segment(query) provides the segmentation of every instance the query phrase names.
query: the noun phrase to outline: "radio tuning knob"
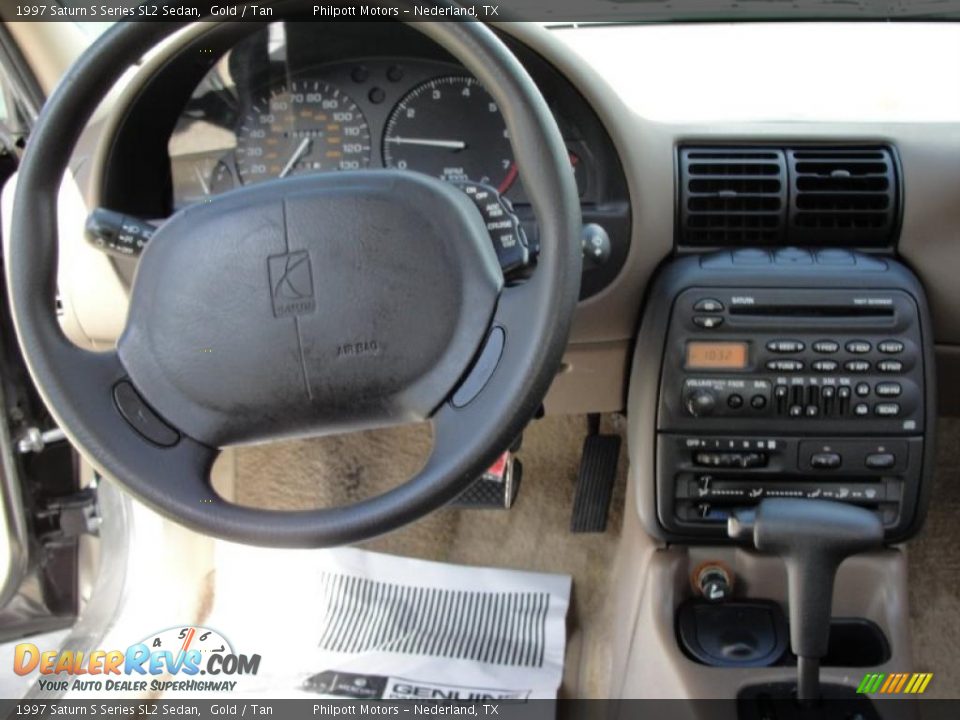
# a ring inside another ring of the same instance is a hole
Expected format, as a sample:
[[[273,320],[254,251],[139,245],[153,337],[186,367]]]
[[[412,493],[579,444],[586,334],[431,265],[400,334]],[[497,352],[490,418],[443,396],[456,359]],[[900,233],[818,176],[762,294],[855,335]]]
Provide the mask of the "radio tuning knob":
[[[710,415],[713,411],[717,402],[717,397],[711,390],[704,388],[693,390],[686,398],[686,406],[689,413],[696,417]]]

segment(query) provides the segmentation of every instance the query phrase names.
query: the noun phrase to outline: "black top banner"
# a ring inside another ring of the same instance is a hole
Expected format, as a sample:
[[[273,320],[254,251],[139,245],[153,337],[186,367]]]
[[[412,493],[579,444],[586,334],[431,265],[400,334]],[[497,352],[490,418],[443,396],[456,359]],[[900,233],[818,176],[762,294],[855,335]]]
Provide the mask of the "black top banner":
[[[461,20],[501,21],[533,21],[563,24],[586,23],[704,22],[728,21],[799,21],[822,20],[847,21],[891,21],[960,20],[960,0],[744,0],[490,0],[458,3],[429,0],[410,2],[398,0],[259,0],[239,2],[235,0],[163,0],[155,2],[134,0],[0,0],[0,16],[4,21],[103,22],[131,20],[196,20],[263,21],[286,19],[293,13],[300,19],[363,21],[385,19],[452,21]]]

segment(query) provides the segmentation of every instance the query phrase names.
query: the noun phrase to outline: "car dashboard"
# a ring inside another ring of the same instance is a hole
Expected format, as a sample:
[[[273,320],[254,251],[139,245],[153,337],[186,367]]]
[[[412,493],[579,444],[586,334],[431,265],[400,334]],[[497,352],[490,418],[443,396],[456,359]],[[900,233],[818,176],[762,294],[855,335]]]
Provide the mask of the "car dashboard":
[[[102,205],[141,218],[163,219],[178,210],[233,189],[293,175],[382,168],[420,172],[455,183],[481,184],[502,196],[522,222],[536,257],[537,225],[524,192],[501,111],[482,85],[463,67],[419,32],[397,23],[329,23],[277,22],[256,27],[227,25],[206,34],[159,72],[130,110],[109,156]],[[541,57],[514,43],[551,105],[566,144],[584,218],[609,246],[601,263],[590,263],[583,277],[581,298],[597,294],[617,276],[629,252],[630,218],[625,176],[607,131],[576,88]],[[164,103],[151,102],[162,94]]]

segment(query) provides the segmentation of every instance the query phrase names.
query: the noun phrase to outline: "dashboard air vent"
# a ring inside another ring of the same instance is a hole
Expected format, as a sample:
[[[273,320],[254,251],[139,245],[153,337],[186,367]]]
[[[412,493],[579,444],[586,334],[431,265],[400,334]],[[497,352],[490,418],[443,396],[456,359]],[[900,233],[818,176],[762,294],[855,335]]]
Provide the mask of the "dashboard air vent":
[[[678,217],[683,244],[696,247],[731,245],[771,245],[780,243],[784,235],[787,201],[786,163],[783,151],[775,148],[682,148],[680,152],[680,211]]]
[[[883,246],[891,242],[896,227],[897,209],[897,188],[894,161],[890,150],[883,147],[812,148],[787,149],[790,181],[790,236],[793,243],[811,245],[842,244],[860,247]]]

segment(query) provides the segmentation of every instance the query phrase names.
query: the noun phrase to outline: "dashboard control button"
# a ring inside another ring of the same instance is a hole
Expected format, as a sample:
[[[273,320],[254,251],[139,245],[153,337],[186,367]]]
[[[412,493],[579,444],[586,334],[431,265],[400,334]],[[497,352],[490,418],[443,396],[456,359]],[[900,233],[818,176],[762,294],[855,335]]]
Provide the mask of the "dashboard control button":
[[[816,259],[819,264],[834,265],[856,265],[856,260],[853,254],[847,250],[837,249],[824,249],[816,252]]]
[[[821,341],[814,342],[812,346],[815,352],[823,354],[831,354],[837,352],[839,349],[839,343],[829,340],[819,340]]]
[[[757,410],[761,410],[766,407],[767,402],[767,398],[762,395],[754,395],[751,399],[750,403],[752,408]]]
[[[837,396],[839,400],[839,413],[843,415],[848,411],[849,403],[852,393],[850,386],[842,386],[837,389]]]
[[[777,406],[777,412],[783,414],[786,410],[787,400],[789,393],[789,388],[785,385],[777,385],[774,390],[774,396]]]
[[[877,416],[893,417],[899,415],[901,409],[899,403],[880,403],[875,406],[874,411]]]
[[[709,313],[720,312],[724,310],[724,305],[718,300],[710,298],[704,298],[697,301],[693,308],[695,312],[705,312]]]
[[[727,402],[728,406],[733,409],[738,409],[742,407],[744,402],[742,396],[738,394],[732,394],[728,397]]]
[[[868,371],[870,368],[870,363],[862,360],[850,360],[845,363],[844,367],[848,372],[861,373]]]
[[[904,345],[902,342],[894,340],[887,340],[878,343],[877,347],[880,352],[887,354],[897,354],[903,351]]]
[[[114,401],[119,412],[135,431],[151,442],[163,447],[169,447],[177,444],[180,438],[178,433],[156,414],[143,400],[130,382],[120,381],[113,389]]]
[[[884,360],[877,363],[877,368],[880,372],[891,373],[901,372],[903,369],[903,363],[898,360]]]
[[[796,360],[769,360],[766,365],[767,369],[774,371],[791,372],[799,371],[803,369],[803,362]]]
[[[872,348],[871,344],[868,342],[860,340],[846,342],[845,348],[847,352],[854,354],[865,354],[870,352]]]
[[[766,345],[766,347],[769,351],[777,353],[795,353],[803,351],[806,345],[802,342],[794,340],[771,340]]]
[[[759,249],[748,248],[732,251],[731,258],[734,264],[769,264],[771,260],[770,254],[767,251]]]
[[[775,251],[774,258],[775,263],[789,265],[807,265],[813,263],[813,257],[809,251],[801,248],[791,247]]]
[[[869,406],[865,403],[858,403],[854,408],[854,414],[858,416],[865,416],[869,414]]]
[[[815,453],[810,459],[810,466],[815,469],[832,469],[839,468],[842,463],[842,458],[839,453],[831,452]]]
[[[686,407],[689,413],[695,417],[699,417],[711,414],[716,406],[717,398],[715,394],[710,390],[701,388],[693,391],[686,397]]]
[[[860,397],[865,397],[869,395],[871,389],[869,383],[858,383],[855,388],[856,394]]]
[[[496,369],[501,358],[505,342],[505,330],[501,327],[495,326],[491,331],[473,367],[461,385],[455,392],[451,400],[452,407],[463,408],[476,398],[484,388]]]
[[[865,466],[870,469],[889,469],[894,467],[896,462],[896,458],[894,454],[890,453],[874,453],[866,456],[865,461]]]
[[[815,417],[819,416],[820,410],[817,405],[808,405],[805,409],[805,413],[807,417]]]
[[[902,388],[900,384],[895,382],[884,382],[876,385],[875,391],[878,396],[887,397],[898,397],[902,392]]]
[[[837,362],[833,360],[816,360],[810,365],[816,372],[832,372],[838,369],[839,366]]]
[[[802,405],[792,405],[789,409],[789,415],[792,417],[802,417],[804,409]]]
[[[703,316],[699,315],[693,317],[694,324],[705,329],[711,329],[720,326],[723,322],[723,318],[719,316]]]

